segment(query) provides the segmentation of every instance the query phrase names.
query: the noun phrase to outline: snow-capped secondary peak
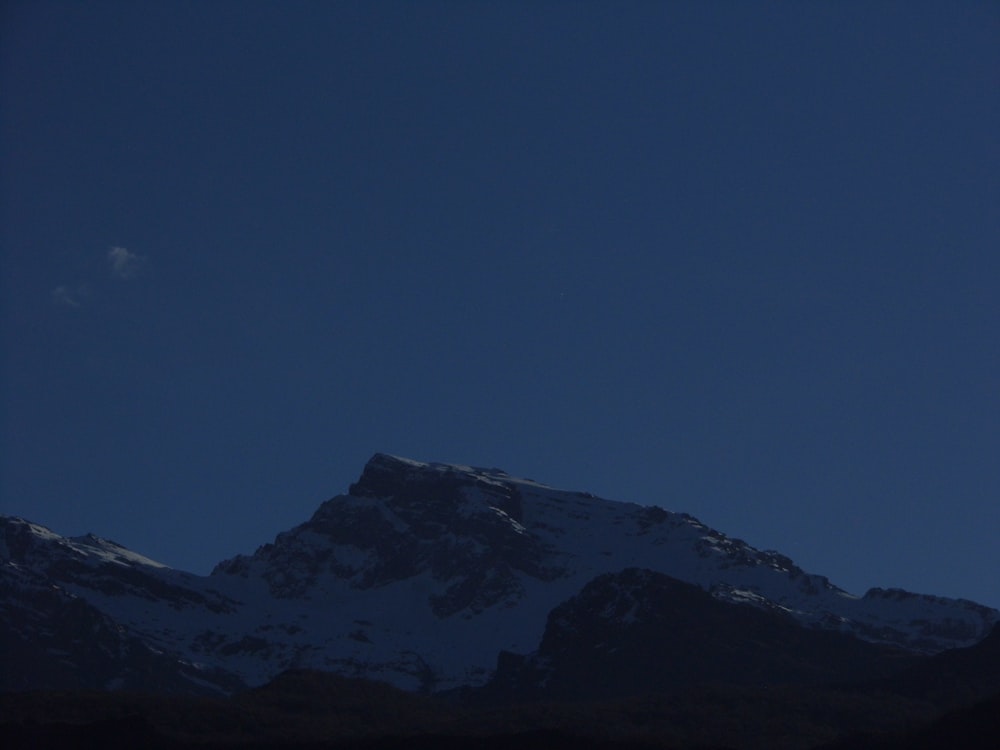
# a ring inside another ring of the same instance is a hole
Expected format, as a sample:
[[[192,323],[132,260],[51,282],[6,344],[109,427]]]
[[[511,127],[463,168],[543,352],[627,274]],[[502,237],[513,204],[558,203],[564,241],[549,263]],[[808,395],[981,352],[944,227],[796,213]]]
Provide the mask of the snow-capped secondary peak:
[[[63,537],[45,527],[17,517],[5,517],[0,520],[4,532],[0,537],[0,561],[25,562],[40,554],[48,554],[50,546],[60,548],[81,562],[96,566],[107,563],[124,566],[137,565],[158,568],[168,568],[164,564],[134,552],[119,544],[90,533],[76,537]]]

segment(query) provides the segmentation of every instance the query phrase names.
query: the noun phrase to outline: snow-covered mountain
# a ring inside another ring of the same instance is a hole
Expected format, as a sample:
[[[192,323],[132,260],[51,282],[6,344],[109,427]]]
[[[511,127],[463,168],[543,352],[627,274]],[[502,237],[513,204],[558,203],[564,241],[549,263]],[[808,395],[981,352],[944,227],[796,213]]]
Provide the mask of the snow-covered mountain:
[[[237,684],[257,685],[290,667],[310,667],[387,681],[409,689],[442,689],[488,682],[501,651],[526,654],[538,649],[550,610],[575,596],[594,578],[632,568],[654,571],[699,586],[720,602],[749,605],[782,614],[806,627],[839,631],[924,654],[972,644],[984,638],[1000,618],[999,611],[971,602],[876,588],[861,597],[846,593],[821,576],[808,574],[777,552],[761,551],[709,528],[688,515],[559,490],[494,469],[425,463],[378,454],[348,491],[322,504],[310,520],[278,536],[253,554],[224,561],[207,577],[176,571],[98,537],[64,538],[22,519],[3,518],[0,536],[0,615],[4,653],[33,653],[50,663],[55,676],[70,668],[82,632],[65,623],[58,633],[50,626],[56,613],[65,613],[71,602],[80,612],[80,627],[116,633],[89,657],[101,669],[76,670],[77,678],[100,688],[132,684],[143,671],[176,669],[163,689],[230,689]]]

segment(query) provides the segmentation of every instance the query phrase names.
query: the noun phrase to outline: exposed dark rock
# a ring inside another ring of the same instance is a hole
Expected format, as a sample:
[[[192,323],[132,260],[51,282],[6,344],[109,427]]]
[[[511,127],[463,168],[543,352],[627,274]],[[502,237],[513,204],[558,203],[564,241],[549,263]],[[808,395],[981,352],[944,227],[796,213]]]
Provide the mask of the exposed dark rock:
[[[901,668],[909,658],[897,650],[876,646],[844,634],[804,628],[787,615],[721,602],[700,588],[649,570],[632,569],[595,578],[578,595],[551,611],[538,652],[520,659],[507,654],[499,660],[494,680],[484,691],[485,696],[512,699],[590,699],[650,692],[672,691],[704,683],[751,685],[820,684],[873,678],[888,675]]]

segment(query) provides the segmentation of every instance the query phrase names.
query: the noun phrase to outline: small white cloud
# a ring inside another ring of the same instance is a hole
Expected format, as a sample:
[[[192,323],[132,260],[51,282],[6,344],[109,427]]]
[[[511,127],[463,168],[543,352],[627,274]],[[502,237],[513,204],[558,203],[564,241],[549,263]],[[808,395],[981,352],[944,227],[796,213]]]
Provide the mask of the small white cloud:
[[[135,277],[141,269],[144,259],[135,253],[131,252],[123,247],[114,246],[109,249],[108,256],[108,260],[111,266],[111,272],[117,278],[125,280]]]
[[[50,294],[50,297],[53,303],[60,306],[77,308],[81,306],[89,295],[90,291],[89,287],[85,283],[81,283],[74,286],[60,285],[54,288]]]
[[[79,307],[80,303],[68,287],[61,285],[51,291],[51,298],[54,304],[62,306]]]

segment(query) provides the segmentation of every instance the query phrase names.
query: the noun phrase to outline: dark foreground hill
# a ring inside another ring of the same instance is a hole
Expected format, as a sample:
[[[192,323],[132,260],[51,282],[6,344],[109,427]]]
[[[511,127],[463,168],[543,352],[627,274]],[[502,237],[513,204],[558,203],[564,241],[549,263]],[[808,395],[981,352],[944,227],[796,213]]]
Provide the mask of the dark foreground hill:
[[[761,691],[716,689],[698,691],[678,699],[656,696],[593,704],[541,704],[494,711],[428,707],[416,723],[393,724],[394,718],[381,718],[380,707],[368,707],[368,716],[312,715],[306,706],[251,710],[248,706],[156,705],[118,695],[119,702],[92,708],[94,719],[73,721],[40,721],[13,717],[5,703],[0,735],[7,750],[64,750],[123,747],[176,750],[188,748],[246,750],[269,748],[403,750],[427,748],[593,748],[758,749],[769,748],[841,750],[951,750],[955,748],[993,750],[999,735],[1000,696],[929,718],[927,705],[885,697],[870,701],[844,692],[814,690],[765,694]]]
[[[651,693],[599,700],[543,700],[491,703],[478,696],[474,704],[452,696],[422,696],[383,684],[306,670],[288,672],[264,686],[225,698],[149,695],[121,692],[37,692],[0,694],[0,736],[6,749],[142,747],[153,750],[183,748],[253,749],[258,748],[417,750],[424,748],[639,748],[781,750],[864,750],[993,748],[999,735],[1000,693],[990,691],[1000,671],[996,650],[1000,630],[975,647],[919,659],[893,678],[855,684],[759,686],[717,684],[692,686],[669,693]]]

